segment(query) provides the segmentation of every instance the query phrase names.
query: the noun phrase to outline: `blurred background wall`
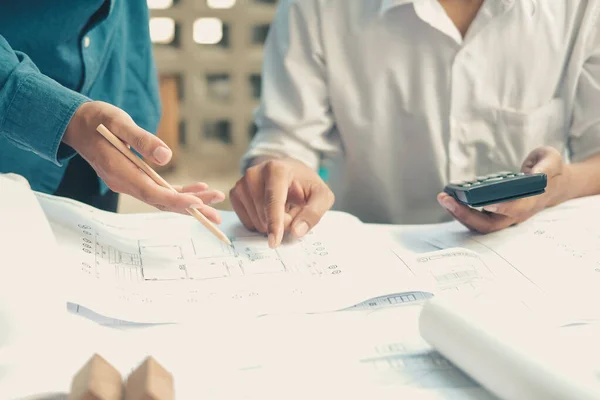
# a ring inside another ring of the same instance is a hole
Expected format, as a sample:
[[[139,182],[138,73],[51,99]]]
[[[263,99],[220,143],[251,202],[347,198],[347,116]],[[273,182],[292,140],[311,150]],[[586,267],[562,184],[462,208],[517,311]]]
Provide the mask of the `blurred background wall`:
[[[159,71],[163,116],[157,133],[174,151],[173,161],[165,168],[156,168],[172,185],[204,181],[227,194],[239,177],[239,161],[255,131],[251,115],[259,103],[263,46],[278,0],[147,0],[152,14],[149,23],[156,61]],[[127,196],[121,196],[119,212],[151,212],[157,210]],[[231,209],[227,201],[216,208]]]

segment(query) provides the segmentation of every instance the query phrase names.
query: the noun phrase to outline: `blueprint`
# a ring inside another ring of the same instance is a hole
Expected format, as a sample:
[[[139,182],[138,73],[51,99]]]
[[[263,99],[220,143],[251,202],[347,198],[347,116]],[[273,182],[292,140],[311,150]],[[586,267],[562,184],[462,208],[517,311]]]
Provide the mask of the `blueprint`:
[[[490,266],[476,253],[467,249],[459,248],[449,248],[444,250],[412,255],[403,255],[402,261],[411,274],[425,285],[418,291],[397,293],[376,297],[360,303],[348,309],[355,311],[371,310],[386,307],[396,307],[409,304],[421,304],[435,295],[439,295],[450,292],[467,294],[483,290],[490,284],[495,284],[495,276]],[[424,287],[429,287],[431,291],[424,291]]]
[[[512,288],[508,296],[518,296],[531,307],[545,313],[545,308],[566,321],[580,322],[600,319],[600,313],[595,305],[600,301],[600,296],[597,289],[600,284],[600,229],[595,217],[600,211],[599,196],[575,200],[546,210],[520,224],[492,234],[482,235],[468,231],[457,225],[447,225],[437,231],[427,239],[440,248],[454,248],[459,247],[476,253],[490,268],[494,275],[494,283]]]
[[[61,248],[66,268],[77,285],[72,285],[72,302],[101,315],[120,320],[144,323],[176,322],[212,313],[231,316],[260,315],[268,313],[319,312],[345,308],[378,296],[422,289],[404,263],[385,247],[380,246],[361,231],[364,225],[357,219],[344,213],[329,213],[318,226],[302,239],[285,238],[283,245],[275,249],[269,248],[264,235],[244,229],[233,213],[223,213],[224,221],[220,227],[230,238],[232,246],[223,245],[191,217],[168,213],[126,215],[107,213],[67,199],[37,194]]]

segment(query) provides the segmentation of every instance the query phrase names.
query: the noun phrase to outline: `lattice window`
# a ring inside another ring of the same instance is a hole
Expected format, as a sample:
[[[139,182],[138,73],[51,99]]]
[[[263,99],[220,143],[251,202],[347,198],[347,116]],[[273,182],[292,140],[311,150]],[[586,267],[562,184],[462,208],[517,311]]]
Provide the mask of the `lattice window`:
[[[250,139],[255,132],[251,114],[259,103],[263,44],[275,11],[278,0],[147,0],[151,10],[150,28],[158,67],[161,74],[177,76],[179,83],[180,138],[184,146],[199,154],[220,153],[238,158],[246,150]]]

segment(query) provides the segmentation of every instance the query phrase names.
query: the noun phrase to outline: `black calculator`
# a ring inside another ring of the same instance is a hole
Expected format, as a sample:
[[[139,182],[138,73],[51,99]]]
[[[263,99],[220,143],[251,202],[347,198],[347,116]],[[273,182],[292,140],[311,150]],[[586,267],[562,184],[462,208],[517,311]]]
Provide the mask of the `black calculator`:
[[[526,197],[538,195],[544,193],[547,183],[547,177],[545,173],[527,174],[520,172],[499,172],[499,173],[481,176],[469,181],[453,182],[445,186],[444,191],[454,198],[460,203],[473,207],[481,207],[492,204],[504,202]]]

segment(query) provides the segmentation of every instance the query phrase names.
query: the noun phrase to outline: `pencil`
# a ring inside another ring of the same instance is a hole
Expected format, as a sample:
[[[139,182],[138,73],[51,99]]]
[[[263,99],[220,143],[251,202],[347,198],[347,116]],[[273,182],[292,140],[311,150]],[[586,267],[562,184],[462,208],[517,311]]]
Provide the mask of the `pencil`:
[[[141,158],[137,156],[118,138],[107,128],[102,123],[97,127],[97,131],[122,153],[159,185],[168,189],[175,190],[174,188],[146,163]],[[230,246],[232,245],[228,237],[221,231],[200,212],[196,209],[191,208],[187,208],[186,211],[200,222],[212,233],[219,239]]]

